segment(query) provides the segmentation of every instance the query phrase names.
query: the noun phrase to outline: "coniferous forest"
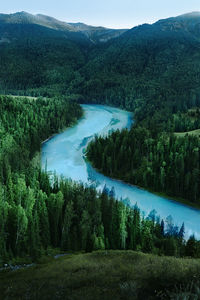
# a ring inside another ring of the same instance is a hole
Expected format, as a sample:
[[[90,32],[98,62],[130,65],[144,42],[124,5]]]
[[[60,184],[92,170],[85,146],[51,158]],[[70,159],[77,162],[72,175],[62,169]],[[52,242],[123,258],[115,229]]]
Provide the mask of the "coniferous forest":
[[[1,96],[0,100],[1,116],[1,181],[0,190],[1,228],[0,252],[1,262],[5,262],[13,257],[29,255],[33,259],[40,257],[50,247],[59,248],[63,250],[83,251],[89,251],[101,249],[125,249],[140,250],[151,253],[180,256],[184,255],[198,257],[200,256],[200,244],[193,236],[186,244],[184,240],[184,222],[180,229],[173,224],[173,220],[169,217],[166,226],[153,210],[145,220],[141,215],[138,207],[131,208],[123,203],[114,199],[114,191],[108,191],[106,186],[101,194],[92,189],[64,179],[59,180],[54,174],[53,184],[48,175],[40,170],[36,154],[40,147],[40,143],[50,135],[66,126],[68,126],[81,116],[82,112],[79,106],[63,97],[51,99],[39,98],[26,98]]]
[[[177,227],[170,216],[164,222],[153,209],[146,218],[137,205],[131,207],[126,199],[115,200],[115,190],[110,190],[105,186],[102,192],[90,187],[41,170],[40,161],[40,143],[75,123],[84,115],[80,103],[105,104],[129,110],[133,113],[134,122],[130,130],[112,132],[106,137],[96,136],[89,144],[86,151],[87,158],[101,173],[153,191],[161,193],[200,207],[200,73],[199,36],[200,14],[191,14],[159,21],[151,25],[145,24],[129,30],[115,31],[88,26],[86,32],[81,28],[78,32],[72,25],[61,23],[48,17],[47,24],[44,17],[35,17],[24,12],[8,16],[0,14],[0,206],[0,266],[21,258],[25,258],[32,262],[38,262],[43,255],[47,257],[53,249],[59,252],[83,253],[98,250],[105,250],[105,255],[111,250],[132,250],[162,256],[200,258],[200,243],[193,234],[186,241],[184,219],[181,227]],[[137,299],[132,290],[136,289],[135,283],[127,282],[129,294],[123,299]],[[177,283],[189,278],[191,269],[181,269]],[[191,279],[191,291],[196,280],[195,275]],[[198,269],[198,260],[194,260],[194,270]],[[129,277],[128,272],[123,272],[120,278]],[[165,269],[167,260],[158,268]],[[172,277],[170,287],[175,285]],[[100,40],[104,33],[104,43]],[[169,299],[159,297],[150,299]],[[76,272],[83,268],[79,266]]]
[[[143,127],[133,127],[131,131],[125,130],[112,133],[109,137],[104,138],[98,137],[88,145],[87,156],[94,166],[102,172],[112,177],[121,179],[135,185],[141,186],[154,191],[167,193],[170,196],[174,196],[184,198],[194,203],[200,204],[200,140],[199,136],[187,135],[178,137],[173,134],[164,133],[153,136],[149,130]]]

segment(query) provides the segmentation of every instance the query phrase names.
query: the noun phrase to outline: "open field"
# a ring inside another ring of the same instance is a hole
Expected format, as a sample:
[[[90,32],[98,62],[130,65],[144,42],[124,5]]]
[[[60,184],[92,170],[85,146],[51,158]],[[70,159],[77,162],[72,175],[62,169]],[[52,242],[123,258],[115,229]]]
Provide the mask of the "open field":
[[[167,290],[171,293],[175,286],[184,288],[191,282],[198,286],[196,282],[200,275],[200,260],[186,259],[181,259],[169,257],[162,257],[131,251],[119,251],[101,251],[85,254],[69,254],[58,259],[50,258],[43,258],[43,262],[33,267],[17,271],[6,271],[0,272],[0,299],[44,299],[65,299],[70,300],[89,299],[93,300],[108,299],[179,299],[177,298],[169,298]]]
[[[190,135],[199,136],[200,138],[200,129],[195,129],[197,130],[194,130],[186,132],[175,132],[175,135],[178,136],[182,137],[186,135],[186,134]]]
[[[16,95],[7,95],[5,96],[16,98],[26,98],[34,100],[35,100],[39,97],[24,96]]]

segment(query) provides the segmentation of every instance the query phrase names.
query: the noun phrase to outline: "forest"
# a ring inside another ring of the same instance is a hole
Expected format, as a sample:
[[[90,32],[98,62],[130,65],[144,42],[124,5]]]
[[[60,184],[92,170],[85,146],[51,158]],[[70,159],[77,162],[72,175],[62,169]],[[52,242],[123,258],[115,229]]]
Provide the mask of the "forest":
[[[163,20],[154,24],[139,26],[123,34],[119,39],[108,45],[103,55],[97,56],[81,69],[87,81],[79,82],[76,93],[80,90],[83,94],[97,102],[102,103],[102,99],[109,105],[119,106],[133,112],[134,124],[130,132],[125,131],[113,133],[107,138],[96,137],[95,141],[91,142],[87,151],[87,156],[96,168],[105,174],[145,188],[179,198],[183,198],[198,205],[200,201],[200,162],[199,133],[193,134],[192,131],[200,129],[199,109],[200,105],[199,75],[199,57],[196,51],[200,42],[192,34],[197,35],[191,28],[190,34],[183,31],[193,23],[198,22],[196,18],[191,20],[188,14],[188,18],[179,18]],[[169,27],[173,25],[175,21],[182,26],[180,31],[168,31]],[[164,33],[162,27],[166,25]]]
[[[14,257],[27,255],[35,259],[48,252],[48,248],[55,247],[63,250],[84,251],[91,251],[95,249],[131,249],[163,255],[200,257],[200,245],[193,235],[186,243],[184,236],[184,224],[178,229],[169,217],[166,224],[153,212],[145,219],[137,207],[132,208],[114,199],[114,191],[108,191],[106,186],[101,194],[94,190],[54,176],[53,183],[46,173],[41,171],[39,164],[39,153],[41,143],[52,135],[73,124],[83,113],[78,103],[98,103],[111,105],[132,111],[135,123],[130,131],[125,130],[112,133],[107,138],[97,137],[90,144],[87,150],[87,156],[94,166],[105,174],[167,195],[184,198],[192,203],[200,204],[200,141],[198,135],[194,136],[189,132],[199,128],[200,87],[200,69],[199,42],[197,29],[199,22],[197,17],[190,16],[164,20],[151,25],[144,24],[127,31],[120,36],[105,43],[94,44],[76,35],[76,38],[69,34],[32,24],[0,24],[0,34],[6,37],[8,41],[0,43],[0,94],[13,94],[21,96],[31,96],[39,98],[0,96],[0,211],[0,263],[4,263]],[[175,23],[180,25],[178,30],[173,28]],[[184,138],[177,134],[186,132]]]
[[[99,169],[103,173],[111,177],[118,178],[130,183],[158,192],[163,192],[170,196],[174,196],[186,199],[194,203],[200,204],[200,140],[199,136],[187,135],[183,137],[177,137],[173,134],[162,133],[154,137],[150,131],[143,127],[133,127],[130,131],[126,130],[114,132],[107,137],[96,137],[89,145],[87,149],[87,156],[95,168]]]
[[[1,118],[0,129],[0,195],[1,219],[0,224],[1,254],[1,258],[8,254],[18,250],[18,242],[25,239],[25,236],[30,225],[34,214],[34,201],[36,194],[36,190],[40,191],[39,179],[41,174],[40,169],[40,160],[38,154],[40,150],[41,142],[53,134],[74,123],[82,114],[81,107],[74,103],[63,97],[51,99],[40,98],[36,99],[32,98],[20,98],[5,96],[0,96],[0,114]]]
[[[47,253],[49,248],[58,248],[62,250],[78,251],[83,250],[87,252],[100,249],[126,249],[139,250],[149,253],[153,253],[161,255],[167,255],[200,257],[200,242],[195,240],[193,235],[186,243],[184,237],[185,230],[183,222],[181,229],[174,225],[173,221],[169,216],[165,224],[153,210],[145,219],[141,214],[137,204],[134,208],[114,199],[114,190],[109,191],[105,186],[103,192],[99,193],[93,189],[70,181],[63,178],[58,179],[55,173],[52,180],[46,172],[41,171],[37,156],[41,142],[52,134],[75,122],[82,114],[80,106],[63,97],[51,99],[39,98],[27,98],[0,96],[1,127],[1,146],[0,161],[1,165],[0,188],[0,208],[1,212],[0,219],[0,250],[1,264],[6,262],[15,257],[29,257],[34,260]]]

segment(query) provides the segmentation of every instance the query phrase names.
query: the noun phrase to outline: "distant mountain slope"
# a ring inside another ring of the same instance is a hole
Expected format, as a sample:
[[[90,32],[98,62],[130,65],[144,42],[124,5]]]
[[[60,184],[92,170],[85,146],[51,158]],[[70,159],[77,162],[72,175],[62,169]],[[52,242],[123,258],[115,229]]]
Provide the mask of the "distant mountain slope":
[[[44,15],[33,15],[24,12],[8,15],[0,14],[0,91],[15,90],[25,90],[30,94],[30,89],[39,90],[42,94],[41,88],[58,93],[79,94],[87,101],[110,103],[132,110],[149,110],[153,113],[163,105],[173,107],[175,102],[181,104],[175,105],[180,107],[187,106],[190,99],[195,99],[194,103],[198,102],[200,90],[200,13],[196,12],[162,20],[151,25],[145,24],[133,28],[129,30],[117,30],[91,26],[81,23],[65,23]]]
[[[159,27],[164,31],[186,32],[194,37],[194,36],[200,39],[200,12],[193,12],[187,14],[181,15],[177,17],[170,18],[158,21],[154,25]]]
[[[85,38],[79,33],[76,36],[68,34],[67,35],[48,28],[33,24],[0,24],[0,89],[3,90],[15,89],[25,90],[28,88],[37,88],[42,86],[65,83],[66,84],[72,80],[75,71],[85,64],[86,60],[86,56],[85,52],[89,45]]]
[[[96,42],[106,42],[111,39],[119,36],[128,30],[126,29],[111,29],[99,26],[99,27],[90,26],[83,23],[69,23],[69,25],[73,26],[74,29],[83,33],[84,34],[93,41]]]
[[[123,30],[114,30],[101,27],[95,27],[82,24],[69,24],[44,15],[34,15],[24,12],[17,13],[8,15],[4,14],[0,14],[0,91],[12,89],[26,90],[30,88],[48,87],[55,91],[59,85],[59,92],[65,92],[69,84],[74,78],[74,73],[88,61],[89,54],[91,49],[101,42],[108,40],[124,32]]]
[[[20,12],[12,14],[0,14],[0,24],[19,24],[28,25],[26,24],[39,25],[48,28],[63,32],[68,33],[67,38],[77,36],[77,32],[79,35],[81,34],[92,43],[103,42],[116,37],[120,35],[127,30],[120,30],[110,29],[102,27],[97,27],[91,26],[81,23],[69,23],[63,22],[51,17],[40,14],[34,15],[24,12]],[[68,35],[70,31],[71,35]],[[74,35],[71,34],[74,33]]]
[[[24,12],[16,12],[18,13],[10,14],[0,14],[0,21],[1,23],[18,24],[35,24],[43,26],[54,29],[61,30],[67,30],[74,31],[73,27],[69,25],[66,23],[59,21],[55,19],[54,18],[39,14],[38,15],[34,15]]]
[[[189,105],[190,99],[194,99],[194,104],[200,100],[200,13],[192,13],[156,22],[152,25],[146,24],[132,28],[116,39],[111,41],[106,44],[106,49],[87,63],[81,71],[81,75],[86,79],[75,85],[76,91],[97,102],[105,101],[132,110],[138,109],[146,111],[148,109],[153,114],[162,106],[168,105],[172,107],[174,102],[179,103],[177,106],[181,107],[185,105]]]

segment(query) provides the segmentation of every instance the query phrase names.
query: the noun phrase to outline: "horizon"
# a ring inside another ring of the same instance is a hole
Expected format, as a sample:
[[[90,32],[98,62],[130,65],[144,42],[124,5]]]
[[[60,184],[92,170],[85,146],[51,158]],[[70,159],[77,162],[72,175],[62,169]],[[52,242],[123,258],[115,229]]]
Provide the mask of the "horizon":
[[[132,0],[117,1],[111,0],[110,1],[102,0],[101,2],[95,3],[91,0],[85,0],[84,3],[80,0],[75,0],[72,4],[71,2],[67,3],[63,0],[61,0],[57,3],[46,0],[35,0],[34,3],[30,3],[24,0],[20,0],[15,3],[11,0],[7,0],[6,3],[2,3],[1,8],[2,13],[7,14],[12,14],[18,12],[24,11],[31,14],[41,14],[53,17],[61,21],[68,23],[84,23],[93,26],[100,26],[117,29],[128,29],[145,23],[152,24],[159,20],[177,16],[196,11],[200,11],[200,4],[199,0],[192,0],[189,2],[185,0],[175,2],[170,0],[166,3],[162,3],[158,0],[153,0],[149,1],[145,0],[134,0],[134,4]]]
[[[159,21],[159,20],[171,18],[176,17],[178,17],[182,15],[192,14],[199,13],[200,15],[200,10],[198,11],[191,11],[181,14],[173,16],[169,16],[165,18],[161,18],[154,20],[156,21],[150,22],[146,22],[138,24],[128,28],[122,27],[124,28],[108,27],[101,24],[95,25],[80,21],[72,21],[62,20],[54,16],[41,13],[40,12],[34,13],[27,11],[21,10],[23,11],[17,11],[9,13],[0,12],[0,14],[11,15],[13,15],[19,13],[26,13],[34,16],[41,15],[45,16],[50,17],[59,21],[69,24],[79,24],[77,23],[83,24],[94,27],[103,27],[109,29],[131,29],[131,28],[145,24],[153,24]]]

